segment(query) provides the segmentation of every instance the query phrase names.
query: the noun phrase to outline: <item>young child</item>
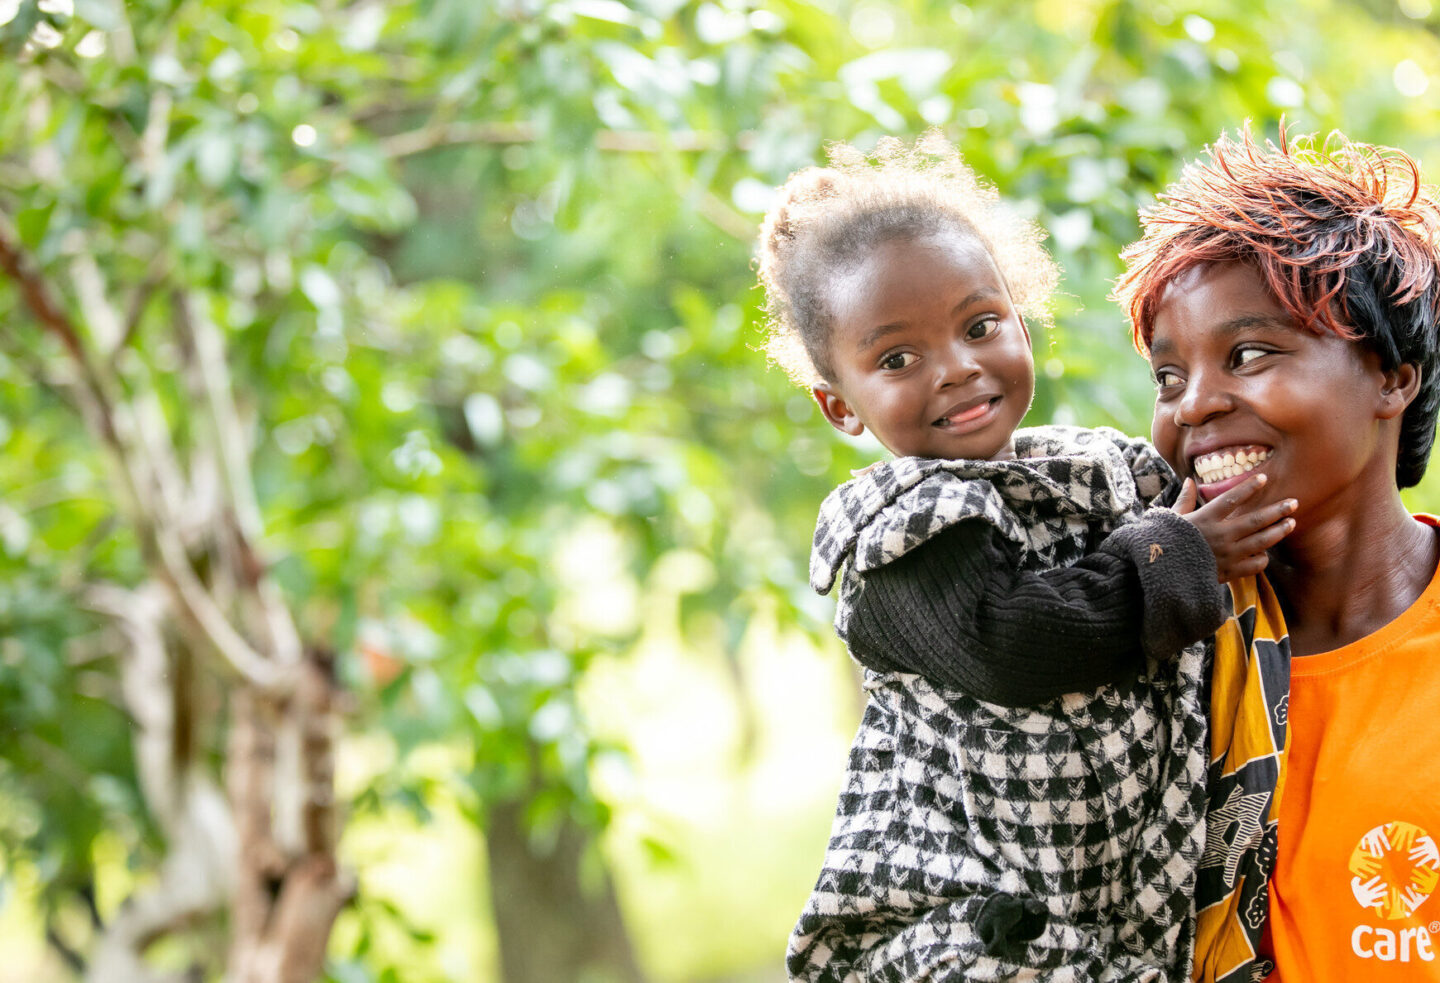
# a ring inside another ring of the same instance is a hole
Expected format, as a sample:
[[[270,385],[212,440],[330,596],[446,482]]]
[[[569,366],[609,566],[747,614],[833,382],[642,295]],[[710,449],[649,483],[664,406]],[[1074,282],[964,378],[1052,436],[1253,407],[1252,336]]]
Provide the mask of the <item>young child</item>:
[[[1178,512],[1147,506],[1172,476],[1148,443],[1107,430],[1048,426],[1017,431],[1033,396],[1034,366],[1023,312],[1042,317],[1058,276],[1034,226],[1007,214],[941,138],[931,135],[912,148],[883,142],[872,160],[845,146],[831,151],[832,167],[794,174],[762,227],[760,273],[772,317],[771,355],[812,391],[828,422],[848,435],[869,430],[897,459],[872,466],[828,496],[819,516],[811,561],[811,585],[824,594],[844,570],[835,627],[867,672],[869,700],[852,752],[823,869],[791,940],[787,969],[798,980],[1181,979],[1189,972],[1194,879],[1204,842],[1205,773],[1201,646],[1226,615],[1217,581],[1261,570],[1267,549],[1288,532],[1288,501],[1247,512],[1238,508],[1263,482],[1246,480],[1198,510],[1188,483]]]

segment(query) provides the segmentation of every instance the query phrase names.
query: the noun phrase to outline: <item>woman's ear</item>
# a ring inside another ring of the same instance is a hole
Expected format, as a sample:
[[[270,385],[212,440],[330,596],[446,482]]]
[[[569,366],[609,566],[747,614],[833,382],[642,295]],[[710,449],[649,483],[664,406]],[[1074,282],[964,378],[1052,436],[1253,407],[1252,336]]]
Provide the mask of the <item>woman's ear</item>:
[[[851,436],[857,436],[864,432],[864,425],[843,397],[832,389],[828,383],[821,382],[812,387],[812,393],[827,421],[836,429]]]
[[[1415,363],[1403,363],[1396,368],[1384,374],[1384,383],[1380,395],[1380,404],[1379,415],[1381,419],[1392,419],[1401,415],[1418,393],[1421,381],[1421,368]]]

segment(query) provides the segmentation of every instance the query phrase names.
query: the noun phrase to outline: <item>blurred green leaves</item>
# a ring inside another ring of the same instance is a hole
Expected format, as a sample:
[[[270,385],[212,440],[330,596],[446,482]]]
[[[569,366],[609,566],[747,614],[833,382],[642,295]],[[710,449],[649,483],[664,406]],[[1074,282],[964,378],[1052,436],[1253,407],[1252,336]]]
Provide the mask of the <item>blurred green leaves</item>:
[[[1041,383],[1031,418],[1146,429],[1152,387],[1106,294],[1140,207],[1223,127],[1329,129],[1435,156],[1436,22],[1343,0],[1155,4],[1120,0],[949,3],[533,0],[332,3],[302,0],[21,0],[0,29],[0,212],[116,367],[126,392],[144,393],[182,441],[203,446],[168,331],[177,293],[193,297],[226,338],[274,567],[307,637],[341,653],[339,671],[354,695],[353,731],[387,734],[402,765],[375,773],[356,806],[422,808],[440,781],[482,825],[493,804],[523,799],[539,843],[566,817],[598,831],[610,815],[589,784],[592,763],[615,750],[591,732],[577,695],[594,660],[619,657],[656,626],[733,653],[748,622],[761,610],[827,638],[828,608],[809,592],[804,563],[815,507],[828,489],[876,452],[831,435],[805,396],[764,365],[750,242],[771,191],[795,168],[823,161],[824,143],[944,129],[972,166],[1045,227],[1065,272],[1054,331],[1034,338]],[[11,284],[0,282],[0,720],[0,848],[54,871],[49,898],[74,897],[100,829],[121,829],[137,868],[155,858],[115,695],[114,642],[81,603],[85,584],[138,582],[144,562],[118,515],[106,461],[64,405],[65,379]],[[457,754],[443,780],[402,763],[440,744]],[[335,978],[373,979],[360,942]]]

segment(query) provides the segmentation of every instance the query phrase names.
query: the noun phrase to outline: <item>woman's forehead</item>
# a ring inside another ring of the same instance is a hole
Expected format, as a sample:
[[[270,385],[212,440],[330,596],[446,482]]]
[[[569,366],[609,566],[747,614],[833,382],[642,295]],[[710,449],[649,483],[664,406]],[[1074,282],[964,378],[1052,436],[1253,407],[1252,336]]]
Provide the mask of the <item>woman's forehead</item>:
[[[1169,280],[1159,295],[1155,310],[1154,326],[1156,330],[1178,322],[1190,327],[1206,326],[1218,322],[1231,320],[1241,311],[1279,319],[1288,323],[1291,319],[1260,273],[1251,265],[1238,262],[1196,264]]]

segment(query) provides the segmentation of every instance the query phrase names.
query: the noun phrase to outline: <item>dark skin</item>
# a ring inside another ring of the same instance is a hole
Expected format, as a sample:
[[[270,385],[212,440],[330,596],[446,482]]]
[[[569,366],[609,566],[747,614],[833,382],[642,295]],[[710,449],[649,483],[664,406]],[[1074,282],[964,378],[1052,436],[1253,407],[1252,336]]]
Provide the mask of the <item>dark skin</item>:
[[[896,456],[1000,460],[1014,458],[1013,433],[1027,411],[1034,392],[1034,369],[1028,333],[989,250],[973,234],[954,230],[939,235],[880,242],[865,261],[832,283],[828,300],[833,319],[830,350],[834,378],[816,385],[812,393],[829,423],[852,437],[868,429]],[[1286,516],[1296,507],[1292,499],[1265,503],[1255,497],[1267,478],[1260,474],[1210,496],[1197,509],[1196,488],[1188,486],[1176,509],[1201,531],[1216,556],[1219,582],[1259,572],[1267,564],[1267,554],[1295,525]]]
[[[1434,531],[1416,522],[1400,500],[1397,492],[1393,501],[1350,521],[1329,522],[1292,534],[1280,549],[1274,551],[1267,575],[1281,602],[1290,634],[1292,655],[1301,656],[1334,650],[1371,634],[1393,621],[1417,600],[1433,576],[1440,555]],[[1296,606],[1290,598],[1304,598],[1304,604]],[[1376,550],[1374,543],[1387,543],[1384,550]]]
[[[1199,462],[1220,448],[1258,448],[1264,459],[1249,475],[1267,477],[1260,503],[1283,495],[1295,499],[1294,530],[1270,551],[1266,574],[1284,607],[1293,655],[1301,656],[1334,650],[1381,629],[1412,605],[1432,579],[1440,554],[1435,532],[1415,520],[1402,502],[1395,477],[1402,413],[1419,391],[1420,371],[1412,364],[1384,371],[1377,355],[1360,342],[1299,330],[1251,267],[1233,263],[1196,267],[1177,277],[1162,296],[1156,317],[1151,360],[1159,388],[1152,430],[1156,446],[1178,472],[1194,480]],[[1197,490],[1224,489],[1227,481],[1215,481]]]

